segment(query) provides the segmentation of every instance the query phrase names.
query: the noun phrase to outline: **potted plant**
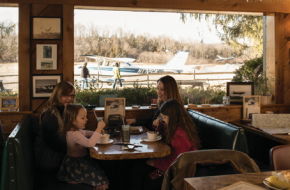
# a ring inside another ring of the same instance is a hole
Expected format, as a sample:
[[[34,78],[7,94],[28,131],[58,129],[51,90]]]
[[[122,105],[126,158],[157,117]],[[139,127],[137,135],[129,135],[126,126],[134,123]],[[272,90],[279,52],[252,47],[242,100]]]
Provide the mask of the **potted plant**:
[[[255,94],[260,95],[261,97],[261,105],[271,104],[272,102],[272,95],[270,91],[269,83],[267,77],[263,75],[264,76],[259,77],[257,81],[256,80],[255,90]]]

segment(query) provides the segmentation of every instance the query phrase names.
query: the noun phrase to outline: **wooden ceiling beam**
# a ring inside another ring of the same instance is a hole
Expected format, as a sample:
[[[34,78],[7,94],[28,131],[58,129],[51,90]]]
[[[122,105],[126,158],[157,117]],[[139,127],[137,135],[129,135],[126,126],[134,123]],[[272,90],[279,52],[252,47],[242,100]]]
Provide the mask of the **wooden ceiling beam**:
[[[234,12],[254,12],[275,13],[273,12],[282,13],[290,13],[290,0],[0,0],[0,3],[35,3],[42,4],[40,3],[51,4],[68,4],[78,6],[91,6],[98,7],[101,9],[135,9],[146,10],[173,11],[211,11]]]

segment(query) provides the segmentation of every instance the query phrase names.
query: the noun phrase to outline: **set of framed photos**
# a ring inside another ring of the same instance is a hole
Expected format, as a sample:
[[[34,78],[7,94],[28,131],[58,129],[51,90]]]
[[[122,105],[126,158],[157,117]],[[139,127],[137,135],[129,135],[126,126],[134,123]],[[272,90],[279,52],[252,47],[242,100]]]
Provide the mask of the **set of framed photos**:
[[[50,96],[56,84],[61,81],[62,71],[62,64],[61,62],[62,58],[60,53],[62,48],[62,19],[59,17],[32,17],[32,32],[31,36],[33,49],[32,54],[32,91],[33,98],[45,98]]]

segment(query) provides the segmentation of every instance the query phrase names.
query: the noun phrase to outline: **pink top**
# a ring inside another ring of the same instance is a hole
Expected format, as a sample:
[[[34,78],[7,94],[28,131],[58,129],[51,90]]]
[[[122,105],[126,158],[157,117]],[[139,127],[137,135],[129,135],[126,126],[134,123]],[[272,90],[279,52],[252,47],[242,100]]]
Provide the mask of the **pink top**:
[[[82,130],[79,130],[75,131],[68,131],[66,135],[67,147],[67,155],[73,157],[82,157],[87,155],[87,147],[94,147],[97,142],[100,138],[100,133],[99,133],[95,131]]]
[[[165,172],[167,169],[171,164],[181,153],[191,151],[197,150],[197,146],[196,144],[191,142],[188,137],[186,133],[182,128],[178,127],[172,138],[170,143],[171,147],[171,153],[169,156],[162,158],[153,160],[154,167],[155,167]]]

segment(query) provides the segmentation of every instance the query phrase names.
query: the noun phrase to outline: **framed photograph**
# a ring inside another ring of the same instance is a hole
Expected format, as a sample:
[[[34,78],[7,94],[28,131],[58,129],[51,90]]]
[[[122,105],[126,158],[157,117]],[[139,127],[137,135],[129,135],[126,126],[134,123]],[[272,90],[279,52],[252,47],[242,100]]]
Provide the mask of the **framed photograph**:
[[[252,114],[256,114],[261,112],[261,97],[259,96],[243,96],[243,119],[248,119],[246,120],[252,119]]]
[[[36,47],[36,70],[57,70],[57,44],[37,44]]]
[[[61,39],[62,34],[61,25],[61,18],[57,17],[58,18],[37,17],[33,17],[32,26],[33,24],[32,34],[32,38],[35,39]]]
[[[253,82],[227,82],[227,96],[231,97],[230,98],[230,104],[242,104],[243,102],[243,96],[247,96],[255,94],[254,93],[254,87]]]
[[[19,100],[18,96],[2,96],[4,97],[0,97],[0,109],[3,111],[17,111],[19,106]]]
[[[61,80],[61,76],[59,75],[48,75],[44,76],[33,76],[33,93],[32,93],[34,98],[43,97],[49,97],[51,94],[53,90],[57,83],[59,83]]]
[[[127,99],[123,98],[105,98],[105,107],[104,120],[107,124],[108,123],[108,119],[110,115],[120,115],[124,120],[125,118],[125,100]]]

